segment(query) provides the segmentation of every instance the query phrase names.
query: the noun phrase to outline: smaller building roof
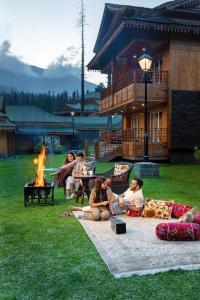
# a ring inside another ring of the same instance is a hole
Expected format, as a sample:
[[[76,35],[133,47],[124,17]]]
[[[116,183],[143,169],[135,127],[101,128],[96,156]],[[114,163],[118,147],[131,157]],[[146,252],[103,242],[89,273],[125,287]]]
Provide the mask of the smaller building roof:
[[[6,105],[6,113],[9,119],[14,122],[41,122],[43,123],[47,122],[54,123],[63,122],[63,118],[58,116],[55,116],[43,110],[38,107],[34,106],[30,106],[12,105]]]
[[[19,133],[24,134],[48,134],[71,135],[73,134],[73,132],[72,128],[64,127],[56,127],[48,126],[44,127],[26,126],[18,126],[18,129]],[[79,133],[76,131],[74,131],[74,133]]]
[[[72,116],[65,117],[52,115],[35,106],[26,106],[6,105],[6,112],[10,122],[10,124],[15,123],[20,132],[27,133],[41,133],[41,130],[54,133],[59,132],[65,134],[68,132],[70,135],[70,131],[72,131]],[[100,117],[96,116],[90,117],[74,116],[74,123],[75,129],[79,131],[84,130],[107,130],[108,118],[106,117]],[[121,121],[120,116],[113,118],[113,123],[112,121],[114,131],[121,128]],[[8,118],[5,115],[4,118]]]
[[[99,100],[100,98],[100,93],[98,92],[92,91],[94,92],[90,92],[83,97],[86,99],[95,99]]]
[[[3,130],[10,129],[15,129],[16,127],[16,125],[12,123],[8,120],[6,116],[3,118],[0,117],[0,129],[5,129]]]
[[[81,109],[81,105],[80,103],[77,103],[73,104],[67,104],[62,108],[62,112],[75,110],[76,111],[80,111]],[[91,104],[85,104],[84,107],[84,112],[91,112],[98,111],[99,105]]]

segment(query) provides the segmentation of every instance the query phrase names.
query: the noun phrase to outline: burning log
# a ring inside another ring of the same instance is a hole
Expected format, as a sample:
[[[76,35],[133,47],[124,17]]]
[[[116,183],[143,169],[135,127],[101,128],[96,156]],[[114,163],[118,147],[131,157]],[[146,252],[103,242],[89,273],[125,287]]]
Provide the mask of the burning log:
[[[37,165],[36,177],[35,186],[44,186],[44,167],[45,169],[44,161],[46,158],[46,151],[44,145],[41,150],[41,152],[38,157],[33,160],[35,162],[33,163]]]
[[[30,183],[26,183],[24,187],[24,205],[26,208],[27,204],[34,203],[36,199],[37,203],[49,204],[54,205],[54,185],[53,181],[52,183],[47,182],[44,178],[44,167],[45,169],[44,161],[46,157],[46,154],[45,147],[42,147],[41,152],[38,157],[34,159],[34,164],[38,165],[37,166],[36,175],[36,180]]]

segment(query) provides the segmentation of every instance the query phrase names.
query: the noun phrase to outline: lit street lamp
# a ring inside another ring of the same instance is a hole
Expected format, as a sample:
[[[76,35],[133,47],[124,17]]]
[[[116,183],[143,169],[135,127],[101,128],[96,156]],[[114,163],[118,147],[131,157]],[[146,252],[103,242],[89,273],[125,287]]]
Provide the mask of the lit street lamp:
[[[144,73],[145,92],[144,111],[144,161],[149,161],[148,148],[148,127],[147,123],[148,119],[147,112],[147,89],[148,75],[148,71],[150,70],[152,62],[152,60],[151,56],[146,53],[145,53],[141,55],[141,56],[138,60],[140,66]]]
[[[72,137],[73,147],[75,143],[75,139],[74,128],[74,120],[75,112],[73,111],[71,111],[72,121],[72,130],[73,132]]]

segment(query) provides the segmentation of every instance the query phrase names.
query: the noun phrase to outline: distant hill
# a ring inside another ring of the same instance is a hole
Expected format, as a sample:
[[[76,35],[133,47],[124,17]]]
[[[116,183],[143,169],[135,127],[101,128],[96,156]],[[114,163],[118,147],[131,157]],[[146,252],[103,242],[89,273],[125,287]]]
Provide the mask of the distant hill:
[[[4,86],[15,89],[19,91],[38,93],[45,93],[49,92],[60,93],[67,91],[70,95],[75,90],[80,90],[80,80],[77,76],[71,75],[66,75],[60,78],[49,78],[43,76],[45,70],[34,66],[30,66],[33,72],[33,77],[25,74],[18,74],[8,70],[4,69],[0,69],[0,86]],[[96,85],[85,80],[85,91],[87,90],[94,91]],[[35,72],[35,77],[34,75]]]

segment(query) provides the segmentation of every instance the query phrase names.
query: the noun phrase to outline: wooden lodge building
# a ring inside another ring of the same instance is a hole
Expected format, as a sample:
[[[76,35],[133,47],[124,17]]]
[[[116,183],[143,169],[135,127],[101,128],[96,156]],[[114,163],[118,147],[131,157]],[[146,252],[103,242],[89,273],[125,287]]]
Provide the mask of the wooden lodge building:
[[[103,132],[107,131],[108,125],[108,117],[87,117],[75,116],[73,121],[71,116],[56,116],[49,113],[36,106],[10,105],[5,105],[3,97],[0,96],[0,158],[5,158],[13,154],[33,153],[35,145],[39,142],[48,146],[59,145],[63,145],[67,150],[73,147],[73,149],[82,149],[85,141],[92,141],[98,139]],[[121,118],[116,117],[113,121],[112,126],[112,130],[117,131],[121,129]],[[73,137],[74,135],[75,142],[73,142]]]
[[[88,70],[99,70],[103,73],[108,75],[109,86],[101,93],[100,114],[107,115],[122,114],[122,157],[126,159],[142,160],[144,153],[144,75],[137,60],[145,50],[153,59],[152,66],[148,76],[147,92],[148,102],[148,130],[149,152],[150,159],[156,160],[161,159],[182,160],[191,160],[193,156],[193,146],[200,146],[200,0],[177,0],[168,2],[153,8],[147,8],[124,5],[106,4],[101,24],[94,49],[95,55],[88,65]]]

